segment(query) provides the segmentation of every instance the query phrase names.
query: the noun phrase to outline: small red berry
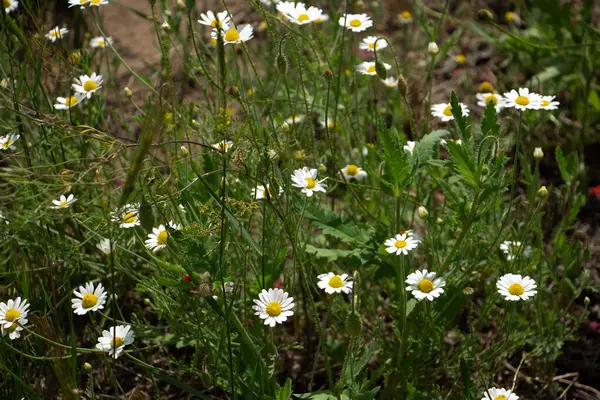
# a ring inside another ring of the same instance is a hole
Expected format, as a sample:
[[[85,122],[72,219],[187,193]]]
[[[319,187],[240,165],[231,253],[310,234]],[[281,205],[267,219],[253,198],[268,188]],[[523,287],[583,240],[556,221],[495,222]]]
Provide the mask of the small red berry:
[[[186,274],[184,277],[184,281],[189,282],[193,281],[192,280],[192,279],[189,274]]]

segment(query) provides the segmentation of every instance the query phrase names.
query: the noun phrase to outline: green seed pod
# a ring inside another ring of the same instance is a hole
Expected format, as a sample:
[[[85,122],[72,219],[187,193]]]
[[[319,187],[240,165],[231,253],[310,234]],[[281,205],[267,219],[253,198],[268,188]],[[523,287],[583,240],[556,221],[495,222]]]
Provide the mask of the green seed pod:
[[[288,62],[287,57],[280,53],[277,57],[276,62],[277,67],[279,74],[284,75],[286,75],[288,71]]]
[[[155,221],[154,218],[152,207],[151,205],[145,202],[142,202],[139,209],[139,217],[141,226],[147,231],[151,231],[154,226]]]
[[[359,335],[362,329],[362,320],[360,316],[357,312],[353,311],[352,311],[348,313],[346,320],[346,328],[348,332],[351,336],[355,336]]]
[[[378,76],[381,80],[385,80],[387,77],[387,71],[384,65],[380,60],[376,61],[376,72]]]
[[[398,83],[397,88],[400,95],[404,98],[406,98],[408,90],[407,83],[407,82],[403,75],[399,75],[398,79]]]

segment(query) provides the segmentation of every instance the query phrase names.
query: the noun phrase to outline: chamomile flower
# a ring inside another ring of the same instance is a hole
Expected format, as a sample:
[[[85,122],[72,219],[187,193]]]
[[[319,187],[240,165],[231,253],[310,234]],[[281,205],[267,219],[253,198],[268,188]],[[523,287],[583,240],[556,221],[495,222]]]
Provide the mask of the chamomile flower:
[[[451,139],[447,139],[450,141],[458,145],[460,145],[462,144],[462,140],[460,139],[455,139],[457,140]],[[441,145],[444,146],[446,145],[447,141],[446,139],[441,139],[440,142]]]
[[[441,118],[443,122],[450,121],[454,119],[452,112],[452,106],[448,103],[439,103],[441,104],[436,104],[431,107],[431,112],[434,117]],[[459,103],[462,111],[462,115],[466,117],[470,112],[467,106],[463,103]]]
[[[386,251],[391,254],[402,255],[408,255],[408,252],[413,250],[419,245],[420,241],[412,236],[410,232],[406,232],[401,234],[398,234],[391,238],[386,240],[384,244],[386,247]]]
[[[89,1],[91,0],[69,0],[69,8],[76,6],[80,6],[82,9],[91,2]]]
[[[315,19],[315,22],[318,23],[322,23],[328,21],[329,21],[330,18],[329,15],[322,13],[321,14],[321,15]]]
[[[3,0],[3,4],[5,9],[5,13],[8,14],[17,9],[19,4],[18,1],[14,0]]]
[[[347,294],[352,292],[353,282],[348,279],[348,274],[337,275],[331,272],[325,274],[321,274],[316,277],[319,279],[317,285],[319,288],[325,290],[326,294],[343,293]]]
[[[54,104],[54,108],[58,110],[62,110],[69,109],[78,105],[85,97],[83,94],[77,92],[72,95],[68,97],[57,97],[56,104]]]
[[[292,182],[292,186],[303,189],[300,191],[308,196],[306,197],[310,197],[316,192],[321,192],[326,193],[326,186],[323,182],[327,179],[317,180],[317,169],[310,169],[306,167],[302,167],[304,168],[295,170],[291,176]]]
[[[305,116],[301,114],[296,114],[298,115],[292,115],[288,117],[285,121],[288,125],[297,124],[302,122],[305,118]]]
[[[362,40],[359,44],[360,49],[369,51],[374,52],[375,50],[379,50],[387,47],[388,45],[387,41],[382,37],[372,36],[368,36]]]
[[[91,39],[90,44],[91,48],[103,48],[107,47],[112,46],[114,42],[112,38],[110,37],[105,37],[99,36]]]
[[[522,244],[520,241],[505,241],[500,245],[500,249],[506,254],[506,258],[510,261],[514,259],[518,256],[520,252],[523,257],[529,257],[532,250],[531,246],[527,246],[522,248]],[[521,253],[521,248],[523,249]]]
[[[415,141],[407,141],[407,144],[403,146],[403,150],[407,151],[411,154],[413,154],[413,153],[416,143]]]
[[[478,99],[477,105],[485,108],[490,103],[494,103],[496,111],[498,113],[505,107],[504,100],[502,96],[496,93],[477,93],[476,95],[477,101]]]
[[[120,208],[121,209],[111,213],[111,222],[120,222],[119,227],[125,229],[131,228],[140,225],[139,214],[139,202],[134,204],[128,204]]]
[[[84,75],[74,79],[75,83],[71,85],[75,91],[82,94],[84,97],[91,98],[93,93],[102,88],[103,79],[102,76],[92,72],[92,76]]]
[[[56,27],[48,32],[45,36],[46,38],[52,42],[54,42],[59,39],[61,39],[69,32],[67,28],[59,28],[57,25]]]
[[[102,5],[106,5],[110,3],[109,2],[108,0],[90,0],[90,7],[92,6],[96,6],[98,7]]]
[[[251,195],[253,199],[259,200],[267,198],[272,198],[273,194],[269,186],[269,184],[264,185],[266,186],[261,185],[257,185],[256,188],[251,189]],[[280,197],[283,192],[283,188],[279,188],[278,193]]]
[[[344,14],[338,21],[339,25],[348,29],[354,32],[361,32],[373,26],[373,22],[367,14]]]
[[[276,4],[278,4],[280,0],[260,0],[264,5],[269,6]]]
[[[307,9],[305,4],[301,2],[297,2],[294,7],[287,7],[286,12],[282,14],[291,22],[298,25],[305,25],[313,22],[317,19],[322,16],[323,11],[320,9],[312,6]]]
[[[57,209],[62,209],[69,208],[73,203],[77,201],[73,194],[69,194],[67,198],[63,195],[62,194],[58,200],[52,200],[53,206],[50,206],[50,208]]]
[[[347,181],[353,181],[351,180],[361,181],[365,179],[368,175],[366,171],[356,165],[350,164],[341,169],[340,172]]]
[[[229,28],[229,24],[231,17],[227,11],[223,11],[215,15],[212,11],[208,11],[205,15],[203,12],[200,16],[201,19],[197,21],[201,24],[215,28],[226,30]]]
[[[100,282],[95,288],[94,282],[88,282],[83,286],[79,286],[79,291],[74,289],[73,293],[76,297],[72,299],[72,308],[74,309],[74,313],[78,315],[84,315],[88,312],[95,311],[103,309],[107,298],[107,294]]]
[[[5,136],[0,136],[0,150],[16,150],[16,146],[14,144],[20,137],[20,135],[11,133]]]
[[[282,2],[277,2],[276,8],[277,10],[281,15],[283,17],[296,7],[296,4],[292,1],[284,1]]]
[[[319,123],[322,128],[326,128],[331,129],[335,128],[335,123],[333,119],[331,118],[327,118],[327,121],[319,121]]]
[[[420,271],[416,271],[408,276],[406,280],[407,286],[406,290],[411,292],[416,299],[420,301],[424,299],[431,301],[440,296],[444,291],[445,281],[441,278],[436,278],[436,272],[430,272],[426,269]]]
[[[526,300],[530,297],[534,296],[537,292],[536,288],[537,286],[534,280],[527,276],[523,277],[518,274],[506,274],[499,279],[496,284],[499,293],[506,298],[504,300],[513,301]]]
[[[251,307],[256,311],[255,315],[264,320],[264,325],[268,325],[272,327],[285,321],[295,313],[291,310],[294,308],[293,297],[289,297],[288,293],[278,288],[272,288],[267,291],[263,289],[259,296],[258,300],[253,300],[255,304]]]
[[[230,27],[226,30],[223,30],[221,34],[225,44],[237,44],[248,41],[253,38],[253,29],[251,25],[246,25],[242,26],[238,26],[239,30],[234,27]],[[211,34],[211,38],[217,39],[217,31],[213,30]]]
[[[518,396],[510,390],[495,388],[491,388],[486,392],[481,400],[518,400],[520,396]]]
[[[233,146],[233,142],[228,140],[222,140],[222,141],[212,145],[212,147],[216,149],[218,151],[223,153],[227,153],[232,147]]]
[[[0,328],[3,336],[9,335],[10,340],[14,340],[20,337],[20,333],[23,329],[22,326],[26,325],[28,321],[27,319],[28,311],[30,306],[25,298],[22,301],[21,297],[17,297],[15,300],[11,299],[6,303],[2,302],[0,304]]]
[[[555,98],[555,96],[541,96],[541,102],[539,106],[539,109],[544,110],[556,110],[560,104],[558,101],[553,101]]]
[[[513,107],[520,111],[524,111],[530,109],[537,109],[541,106],[542,100],[540,95],[532,92],[529,92],[529,88],[519,88],[518,91],[513,89],[510,92],[504,93],[504,103],[505,107],[509,108]]]
[[[375,62],[363,62],[356,67],[356,70],[362,74],[366,75],[370,75],[373,76],[377,74],[376,70],[376,66]],[[387,64],[388,63],[383,63],[384,66],[386,70],[387,70],[391,69],[391,65]]]
[[[398,16],[398,20],[400,23],[401,24],[409,24],[413,22],[413,20],[412,15],[410,11],[404,10],[406,11],[402,11]]]
[[[123,351],[125,346],[132,344],[134,341],[134,333],[131,329],[131,325],[118,325],[110,328],[110,330],[104,330],[102,337],[98,337],[98,341],[96,348],[101,351],[108,352],[109,355],[117,359]]]
[[[385,79],[380,81],[384,84],[384,85],[390,88],[397,88],[398,86],[399,79],[392,76],[390,76]]]
[[[168,239],[169,234],[164,225],[161,224],[158,228],[153,228],[152,233],[148,234],[148,238],[145,242],[145,247],[155,253],[166,247]]]
[[[106,238],[102,238],[97,244],[96,246],[100,251],[106,255],[107,255],[111,254],[113,250],[113,246],[111,244],[110,240]]]
[[[170,220],[167,224],[168,228],[169,228],[174,231],[179,231],[182,229],[182,225],[181,224],[177,224],[174,220]]]

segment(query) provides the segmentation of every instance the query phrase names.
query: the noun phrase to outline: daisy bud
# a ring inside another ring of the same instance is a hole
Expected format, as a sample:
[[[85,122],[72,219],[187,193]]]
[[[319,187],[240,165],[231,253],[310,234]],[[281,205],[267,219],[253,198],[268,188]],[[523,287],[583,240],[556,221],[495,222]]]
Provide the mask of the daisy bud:
[[[398,78],[398,82],[397,87],[398,91],[402,97],[406,98],[407,94],[407,82],[403,75],[399,75]]]
[[[161,26],[161,28],[164,32],[169,33],[171,32],[171,28],[168,22],[164,22]]]
[[[473,295],[474,291],[474,289],[470,287],[467,287],[463,289],[463,294],[467,296],[469,296]]]
[[[170,16],[168,17],[172,16],[172,12],[169,10],[165,10],[164,12],[166,16]]]
[[[434,55],[438,53],[439,51],[439,49],[436,43],[434,42],[430,42],[428,45],[428,53],[432,55]]]
[[[378,60],[376,63],[376,72],[379,78],[383,80],[385,80],[387,77],[387,71],[384,64],[380,61]]]
[[[588,296],[585,296],[584,301],[584,305],[587,307],[590,303],[591,300],[590,299]]]
[[[355,336],[359,335],[362,329],[362,320],[360,316],[357,312],[353,311],[352,311],[348,313],[346,320],[346,328],[348,332],[351,336]]]
[[[322,162],[318,167],[318,171],[322,173],[326,172],[327,168],[326,167]]]
[[[181,151],[183,155],[187,155],[188,154],[188,150],[186,146],[182,146],[180,147],[180,151]]]
[[[537,147],[534,149],[533,156],[535,159],[539,159],[543,158],[544,154],[541,148],[542,147]]]
[[[493,13],[488,9],[480,9],[478,12],[478,16],[480,20],[488,22],[493,20]]]
[[[192,128],[197,129],[197,130],[201,128],[201,125],[196,120],[192,120],[190,124]]]
[[[177,5],[180,10],[186,9],[185,8],[186,6],[184,1],[182,0],[177,0]]]
[[[543,198],[547,197],[549,193],[549,192],[546,187],[547,186],[543,186],[538,190],[537,195]]]
[[[331,81],[331,80],[333,76],[333,71],[332,73],[331,69],[327,69],[323,72],[323,76],[328,82]]]
[[[90,372],[92,371],[92,367],[90,363],[85,362],[83,366],[84,370],[89,373]]]
[[[125,97],[130,98],[132,97],[132,92],[127,86],[125,89],[124,87],[123,93]]]
[[[118,300],[118,296],[116,293],[111,295],[112,299],[112,300],[116,301]]]
[[[419,206],[417,211],[418,211],[419,218],[420,217],[424,219],[428,216],[428,210],[423,206]]]
[[[288,70],[288,61],[286,57],[282,54],[281,53],[277,55],[276,64],[279,74],[283,75],[287,74]]]
[[[81,53],[78,51],[74,51],[69,54],[70,61],[74,64],[75,64],[79,61],[81,57]]]
[[[239,97],[240,93],[239,88],[236,86],[231,86],[228,88],[228,92],[232,97],[237,98]]]
[[[289,124],[286,123],[288,122],[283,122],[283,123],[280,127],[281,131],[284,132],[288,132],[290,128]]]

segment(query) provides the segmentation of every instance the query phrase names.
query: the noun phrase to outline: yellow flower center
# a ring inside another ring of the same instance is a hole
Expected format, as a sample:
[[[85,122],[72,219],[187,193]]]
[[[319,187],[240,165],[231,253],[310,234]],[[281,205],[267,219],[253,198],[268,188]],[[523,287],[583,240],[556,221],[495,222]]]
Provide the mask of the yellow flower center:
[[[494,93],[494,89],[492,84],[486,81],[482,82],[479,87],[479,92],[482,93]]]
[[[91,4],[99,4],[101,1],[102,0],[91,0]]]
[[[368,44],[368,47],[371,49],[375,49],[375,43],[372,43]]]
[[[212,45],[216,45],[217,43],[217,39],[215,38],[211,38],[210,40],[210,44]]]
[[[118,336],[115,336],[111,341],[111,348],[116,348],[120,347],[124,345],[124,339]]]
[[[310,177],[306,177],[305,179],[307,182],[306,188],[309,189],[314,189],[316,187],[316,183],[315,179],[314,179]]]
[[[424,279],[419,282],[418,287],[419,290],[424,293],[430,293],[434,288],[433,282],[431,280],[427,279]]]
[[[447,116],[452,116],[452,109],[451,105],[447,105],[443,111],[443,114]]]
[[[335,276],[331,277],[328,284],[332,287],[335,288],[339,288],[343,287],[343,282],[340,276],[337,275],[333,275]]]
[[[98,300],[97,296],[92,293],[88,293],[83,296],[82,303],[83,308],[87,309],[93,307],[97,304]]]
[[[410,19],[412,18],[412,14],[408,11],[403,11],[401,14],[401,18],[404,19]]]
[[[157,236],[157,243],[160,245],[166,245],[167,243],[168,234],[167,231],[160,231]]]
[[[20,317],[21,313],[17,310],[13,308],[6,310],[5,317],[6,321],[11,322],[15,321],[16,319]]]
[[[300,14],[297,19],[298,19],[299,22],[307,21],[311,18],[306,14]]]
[[[97,89],[97,85],[95,81],[91,80],[87,80],[83,85],[83,89],[88,92]]]
[[[59,205],[61,206],[59,207],[66,207],[68,203],[68,201],[66,200],[62,200]]]
[[[231,28],[233,29],[226,30],[228,31],[225,34],[224,39],[229,42],[234,42],[239,40],[240,38],[239,32],[235,29]]]
[[[511,21],[516,20],[517,16],[518,15],[514,12],[509,12],[511,11],[507,12],[506,11],[505,17],[507,21]]]
[[[10,7],[11,3],[10,0],[3,0],[4,7],[6,8]]]
[[[515,101],[518,105],[525,106],[527,106],[529,103],[529,99],[525,96],[518,96]]]
[[[458,63],[461,64],[465,64],[467,60],[465,56],[462,54],[457,54],[455,58]]]
[[[215,19],[211,23],[211,27],[214,28],[222,28],[222,22]]]
[[[394,244],[395,247],[398,248],[403,248],[407,246],[407,242],[404,240],[397,240]]]
[[[103,47],[105,46],[105,42],[104,39],[99,39],[101,40],[98,40],[97,44],[99,47]]]
[[[354,19],[350,21],[350,26],[355,27],[360,27],[362,23],[361,22],[359,19]]]
[[[494,400],[507,400],[507,397],[503,395],[502,395],[495,397]]]
[[[356,176],[359,172],[359,170],[357,166],[355,165],[349,165],[346,169],[346,174],[352,176]]]
[[[493,103],[495,106],[498,102],[496,96],[492,95],[490,95],[485,98],[485,104]]]
[[[521,295],[524,293],[524,288],[521,284],[517,283],[512,283],[508,288],[509,293],[512,295],[520,296]]]
[[[542,100],[541,106],[543,107],[547,107],[550,104],[549,101],[545,100]]]
[[[122,215],[122,220],[126,223],[133,223],[137,221],[137,214],[134,212],[130,212]]]
[[[372,65],[367,68],[367,72],[371,73],[376,72],[376,67],[373,65]]]
[[[69,107],[74,105],[77,104],[77,98],[75,96],[71,96],[65,99],[65,105]]]
[[[51,30],[50,35],[53,37],[59,37],[60,35],[60,30],[56,29],[52,31]]]
[[[273,317],[278,316],[280,315],[282,310],[281,305],[277,302],[269,302],[266,308],[266,313],[271,316]]]

